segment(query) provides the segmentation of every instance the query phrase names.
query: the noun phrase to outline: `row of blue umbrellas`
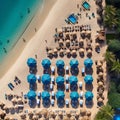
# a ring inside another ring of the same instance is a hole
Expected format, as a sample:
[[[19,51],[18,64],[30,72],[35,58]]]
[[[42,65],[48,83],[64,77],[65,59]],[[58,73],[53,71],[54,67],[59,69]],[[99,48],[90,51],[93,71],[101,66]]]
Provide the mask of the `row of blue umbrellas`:
[[[50,67],[51,63],[52,62],[48,59],[43,59],[41,63],[44,68],[46,69]],[[35,67],[37,63],[35,59],[33,58],[29,58],[27,61],[27,65],[30,67]],[[88,58],[84,60],[84,64],[86,68],[91,68],[93,64],[93,63],[92,59]],[[71,59],[69,65],[70,63],[71,68],[75,68],[78,67],[79,63],[77,59]],[[57,60],[56,65],[58,68],[64,68],[65,64],[63,60]]]
[[[91,91],[87,91],[85,94],[86,101],[87,100],[89,101],[92,100],[94,96],[92,92]],[[35,99],[36,95],[36,92],[32,90],[30,90],[27,94],[28,99]],[[64,91],[57,91],[56,94],[56,98],[59,99],[64,99],[65,95]],[[47,91],[43,91],[41,95],[42,99],[49,99],[50,97],[50,93]],[[70,97],[72,100],[80,98],[79,97],[79,96],[78,92],[74,92],[76,91],[70,93]]]
[[[49,84],[51,80],[51,76],[48,74],[43,74],[42,79],[42,83],[45,84]],[[37,78],[36,78],[35,74],[30,74],[27,76],[27,80],[30,84],[34,84],[35,83]],[[84,78],[85,83],[88,84],[92,84],[93,80],[93,79],[92,75],[86,75]],[[75,76],[70,76],[69,79],[70,84],[77,84],[78,80],[79,79]],[[64,84],[64,80],[65,82],[64,77],[60,76],[59,76],[56,78],[56,83],[59,84]]]

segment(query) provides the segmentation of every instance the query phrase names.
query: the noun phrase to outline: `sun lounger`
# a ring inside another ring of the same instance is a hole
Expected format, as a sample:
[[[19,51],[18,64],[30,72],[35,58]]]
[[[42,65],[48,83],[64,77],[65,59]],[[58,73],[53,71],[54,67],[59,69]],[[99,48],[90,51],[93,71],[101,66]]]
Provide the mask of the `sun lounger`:
[[[85,72],[85,68],[82,68],[82,76],[84,76]]]
[[[79,87],[82,88],[82,83],[83,85],[82,81],[80,82],[79,83]]]
[[[54,73],[55,71],[55,67],[53,65],[51,68],[51,72]]]
[[[37,81],[38,79],[39,83],[41,78],[40,75],[36,75]]]
[[[37,105],[40,105],[40,101],[41,100],[37,99]]]
[[[83,100],[80,100],[79,102],[80,106],[83,106]]]
[[[66,75],[65,78],[66,82],[70,81],[69,80],[69,75]]]
[[[66,90],[69,90],[69,84],[66,84],[65,86]]]
[[[54,99],[51,99],[51,105],[54,106],[54,101],[55,103]]]
[[[53,90],[53,84],[50,84],[50,90]]]
[[[41,92],[39,91],[37,95],[39,99],[41,96]]]
[[[55,81],[55,77],[53,75],[51,78],[52,83],[56,82]]]
[[[69,105],[69,99],[66,99],[65,102],[66,105]]]
[[[65,70],[66,69],[67,72],[69,70],[69,66],[66,66]]]
[[[53,91],[52,90],[51,96],[54,97],[55,96],[55,92]]]
[[[80,93],[80,98],[83,98],[83,94],[84,94],[82,90]]]

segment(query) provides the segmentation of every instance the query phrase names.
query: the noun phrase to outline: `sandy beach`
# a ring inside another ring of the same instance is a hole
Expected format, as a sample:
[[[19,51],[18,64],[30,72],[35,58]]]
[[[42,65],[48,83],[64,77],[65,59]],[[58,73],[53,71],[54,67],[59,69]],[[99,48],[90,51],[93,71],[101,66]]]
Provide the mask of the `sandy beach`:
[[[37,67],[38,71],[37,74],[41,76],[43,73],[43,69],[41,65],[41,61],[45,58],[47,58],[46,52],[45,47],[46,49],[46,46],[54,48],[57,46],[54,41],[53,35],[55,34],[55,28],[59,28],[67,26],[65,22],[65,18],[67,18],[69,14],[73,13],[77,13],[80,11],[79,10],[76,5],[81,3],[81,0],[75,0],[71,2],[68,0],[50,0],[48,1],[46,0],[44,8],[38,12],[29,26],[19,41],[19,43],[15,46],[14,50],[12,50],[10,55],[6,61],[1,67],[0,74],[1,74],[0,83],[1,84],[0,89],[0,93],[2,93],[0,97],[0,100],[5,102],[6,105],[11,105],[11,101],[6,101],[4,95],[6,93],[21,95],[21,92],[26,93],[29,91],[29,86],[26,78],[29,73],[29,71],[28,67],[26,63],[28,58],[31,57],[35,58],[35,55],[37,55]],[[94,1],[87,1],[92,5],[91,10],[92,11],[88,11],[89,16],[93,11],[95,15],[95,18],[90,19],[86,18],[86,14],[84,12],[80,13],[84,15],[82,17],[78,23],[80,25],[88,24],[91,25],[92,33],[91,32],[93,42],[92,43],[93,50],[92,57],[93,61],[100,60],[104,60],[103,56],[105,52],[106,48],[106,46],[101,47],[101,53],[99,54],[95,52],[95,39],[96,31],[99,31],[100,29],[99,25],[97,23],[96,5]],[[97,83],[96,66],[94,62],[93,67],[93,76],[94,80],[93,84],[93,88],[92,92],[94,93],[94,105],[92,108],[88,108],[87,109],[85,105],[83,107],[92,112],[91,120],[92,120],[99,109],[97,106],[97,87],[96,89]],[[9,89],[7,84],[10,82],[14,84],[14,79],[16,75],[21,81],[21,84],[15,86],[14,90],[12,91]],[[84,58],[77,57],[78,60],[80,64],[79,65],[80,71],[84,66],[84,61],[87,57],[86,53]],[[69,61],[71,60],[66,57],[61,58],[61,57],[56,58],[59,59],[63,59],[65,62],[65,66],[68,65],[69,67]],[[104,103],[108,102],[107,101],[107,89],[104,93],[105,99]],[[80,82],[80,80],[84,81],[83,76],[79,73],[78,78]],[[52,61],[52,66],[55,66],[56,59],[54,58],[50,61]],[[38,88],[37,92],[38,91],[42,90],[42,87],[39,83],[37,87]],[[106,67],[106,63],[104,61],[103,66],[105,69]],[[28,104],[27,106],[26,104],[25,109],[29,109]],[[86,92],[85,87],[83,87],[83,91]],[[27,42],[23,42],[23,37],[26,41]],[[54,107],[54,108],[55,110],[60,108]],[[66,93],[66,97],[70,95]],[[83,83],[83,86],[85,86],[85,83]],[[78,111],[81,108],[77,108]],[[15,116],[19,116],[16,113]],[[65,108],[66,110],[69,108]],[[106,69],[105,70],[104,72],[106,72]],[[53,109],[52,107],[49,108]],[[72,109],[71,106],[70,109]],[[69,7],[68,5],[69,2]],[[79,33],[78,34],[80,37]]]

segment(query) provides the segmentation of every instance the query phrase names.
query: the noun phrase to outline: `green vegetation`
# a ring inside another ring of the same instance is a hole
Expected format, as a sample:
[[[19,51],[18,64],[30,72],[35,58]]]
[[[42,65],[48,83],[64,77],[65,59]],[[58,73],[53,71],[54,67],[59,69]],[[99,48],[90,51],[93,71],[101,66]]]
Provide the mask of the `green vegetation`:
[[[112,30],[112,34],[107,34],[106,36],[108,47],[108,48],[105,55],[104,56],[107,63],[108,72],[109,76],[109,80],[110,84],[108,94],[108,104],[100,109],[100,110],[97,114],[95,118],[95,120],[111,120],[113,119],[113,115],[116,108],[120,108],[120,0],[106,0],[107,7],[106,5],[105,12],[104,23],[107,28],[107,30]]]
[[[98,113],[95,118],[95,120],[113,120],[113,117],[114,111],[110,105],[108,104],[105,106],[101,107],[100,111]]]

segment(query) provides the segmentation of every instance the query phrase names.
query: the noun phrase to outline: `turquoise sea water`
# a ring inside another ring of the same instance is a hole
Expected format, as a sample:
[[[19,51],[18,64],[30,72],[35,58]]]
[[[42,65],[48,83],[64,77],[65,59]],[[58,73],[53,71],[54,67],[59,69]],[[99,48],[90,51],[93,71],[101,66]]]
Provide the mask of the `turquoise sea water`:
[[[9,52],[17,42],[20,37],[23,33],[30,22],[34,16],[38,9],[38,8],[42,6],[43,2],[43,0],[0,0],[0,64],[4,59],[9,53]]]

